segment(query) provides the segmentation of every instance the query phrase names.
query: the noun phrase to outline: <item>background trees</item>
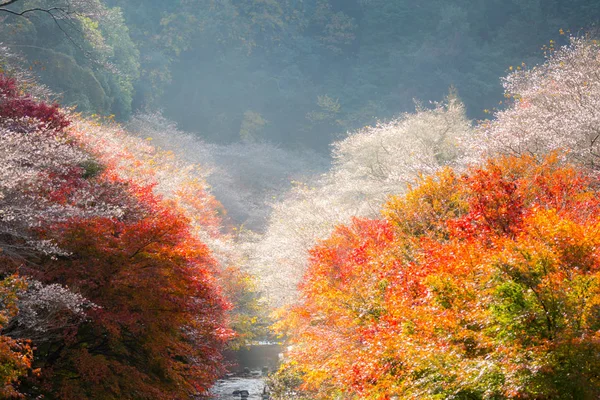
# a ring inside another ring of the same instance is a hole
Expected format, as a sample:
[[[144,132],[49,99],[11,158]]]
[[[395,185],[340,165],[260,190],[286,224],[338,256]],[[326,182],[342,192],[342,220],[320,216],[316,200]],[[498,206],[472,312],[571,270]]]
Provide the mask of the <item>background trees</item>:
[[[62,94],[62,103],[66,106],[77,106],[78,110],[88,113],[113,114],[122,119],[127,119],[131,113],[134,93],[133,84],[139,76],[139,52],[129,37],[129,33],[120,10],[107,8],[101,0],[86,1],[62,0],[19,0],[0,8],[11,12],[0,12],[0,33],[5,44],[26,56],[25,68],[32,70],[57,93]]]
[[[561,44],[567,41],[559,32],[579,32],[597,21],[600,11],[595,1],[583,0],[564,2],[431,0],[424,3],[379,0],[359,1],[312,0],[306,1],[179,1],[171,2],[107,0],[81,3],[70,0],[52,1],[21,0],[9,6],[16,11],[32,6],[47,8],[55,5],[83,10],[57,20],[72,40],[68,39],[47,14],[29,13],[27,19],[2,13],[2,40],[27,54],[29,66],[38,71],[46,83],[63,94],[65,104],[77,104],[81,111],[115,115],[125,121],[133,111],[164,109],[165,116],[177,122],[183,130],[194,132],[209,142],[238,143],[254,120],[253,137],[288,146],[300,145],[326,153],[327,144],[339,139],[338,135],[413,110],[413,99],[441,100],[451,85],[457,89],[471,118],[485,117],[483,110],[497,107],[502,89],[497,79],[511,66],[539,63],[539,49],[551,38]],[[57,67],[70,73],[61,76]],[[95,18],[89,19],[92,5]]]

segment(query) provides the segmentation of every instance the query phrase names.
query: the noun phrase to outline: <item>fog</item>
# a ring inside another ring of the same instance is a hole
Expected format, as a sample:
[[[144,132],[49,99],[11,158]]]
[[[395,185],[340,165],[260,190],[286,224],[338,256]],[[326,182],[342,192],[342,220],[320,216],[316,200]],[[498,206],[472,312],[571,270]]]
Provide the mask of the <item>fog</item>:
[[[22,56],[22,66],[57,95],[58,101],[86,117],[115,119],[132,134],[174,154],[180,161],[196,166],[210,193],[220,202],[224,232],[233,232],[244,267],[264,283],[262,291],[293,293],[307,263],[308,250],[331,232],[334,227],[358,216],[375,217],[388,195],[401,193],[411,178],[476,155],[458,137],[505,107],[501,76],[537,65],[585,27],[589,33],[600,12],[600,5],[590,1],[429,0],[424,2],[377,0],[262,0],[182,1],[170,2],[138,0],[40,1],[72,10],[53,17],[33,12],[25,18],[14,13],[35,3],[21,0],[2,16],[0,38],[11,52]],[[429,119],[427,112],[448,114],[446,123]],[[456,152],[436,153],[448,139]],[[443,124],[460,126],[448,138]]]
[[[597,252],[600,101],[600,1],[587,0],[0,0],[0,235],[1,341],[6,344],[7,373],[0,395],[33,398],[200,398],[216,383],[222,397],[252,385],[252,396],[265,398],[269,384],[276,399],[385,398],[598,398],[598,342],[600,279]],[[284,351],[280,370],[263,375],[245,368],[234,378],[223,354],[266,343]]]

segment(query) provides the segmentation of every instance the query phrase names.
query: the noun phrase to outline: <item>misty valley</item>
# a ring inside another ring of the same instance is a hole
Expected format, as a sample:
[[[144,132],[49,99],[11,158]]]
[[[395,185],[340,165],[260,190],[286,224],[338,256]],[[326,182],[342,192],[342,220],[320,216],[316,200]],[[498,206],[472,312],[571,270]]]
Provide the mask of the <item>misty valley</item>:
[[[73,400],[228,400],[401,400],[600,399],[600,2],[593,0],[174,0],[0,0],[0,399]]]

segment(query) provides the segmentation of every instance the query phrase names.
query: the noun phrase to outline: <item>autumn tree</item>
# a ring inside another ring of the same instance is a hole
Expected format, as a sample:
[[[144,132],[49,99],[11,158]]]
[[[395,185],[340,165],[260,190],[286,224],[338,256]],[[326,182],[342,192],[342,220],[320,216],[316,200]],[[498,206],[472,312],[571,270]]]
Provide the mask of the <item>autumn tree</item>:
[[[230,334],[224,326],[226,305],[215,281],[215,264],[207,247],[193,237],[186,219],[154,199],[148,191],[139,190],[143,201],[139,215],[126,215],[123,221],[107,219],[85,219],[54,226],[46,233],[70,252],[70,256],[56,260],[48,259],[31,273],[49,282],[59,281],[78,289],[98,306],[87,312],[91,319],[58,343],[48,343],[40,347],[41,356],[38,364],[42,369],[41,381],[46,395],[69,399],[95,398],[99,395],[124,398],[143,398],[184,397],[205,392],[221,372],[220,351]]]
[[[461,175],[447,169],[423,180],[405,195],[396,197],[384,206],[382,219],[359,219],[339,228],[311,251],[310,266],[302,282],[300,300],[285,317],[282,327],[290,336],[289,368],[305,383],[301,386],[316,398],[393,398],[538,398],[596,398],[600,392],[597,327],[600,293],[598,284],[598,199],[596,182],[572,166],[561,164],[555,155],[540,160],[527,156],[494,159]]]
[[[33,351],[28,340],[16,339],[4,334],[0,336],[0,364],[2,367],[0,370],[0,396],[3,398],[19,398],[24,396],[16,389],[20,379],[26,377],[31,371],[32,355]],[[0,280],[0,299],[1,303],[0,316],[0,329],[4,330],[9,323],[17,314],[19,310],[18,305],[18,293],[26,288],[25,281],[16,276],[11,276]]]
[[[221,351],[233,335],[229,327],[228,303],[220,285],[226,271],[234,271],[235,265],[220,265],[202,238],[213,239],[211,245],[220,241],[220,219],[215,208],[219,206],[198,176],[183,174],[195,170],[176,161],[173,156],[146,146],[136,147],[142,140],[129,137],[113,123],[84,120],[28,93],[26,84],[0,73],[0,148],[3,166],[0,178],[1,273],[7,289],[2,308],[3,393],[33,397],[76,399],[107,397],[130,398],[182,398],[204,393],[223,371]],[[39,372],[20,380],[30,369],[33,345],[36,349],[33,365]],[[22,282],[21,286],[11,291],[11,282]],[[227,251],[216,251],[218,258]]]

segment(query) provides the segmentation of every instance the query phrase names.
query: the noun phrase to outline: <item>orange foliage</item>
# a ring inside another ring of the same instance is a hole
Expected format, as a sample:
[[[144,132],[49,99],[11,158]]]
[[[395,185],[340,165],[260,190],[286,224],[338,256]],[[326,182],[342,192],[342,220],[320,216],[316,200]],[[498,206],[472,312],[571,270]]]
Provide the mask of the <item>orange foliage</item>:
[[[24,340],[16,340],[6,336],[0,336],[0,398],[19,398],[24,397],[15,387],[19,380],[29,372],[31,371],[32,355],[33,352],[28,342]],[[18,313],[17,300],[17,292],[24,289],[26,286],[24,281],[16,276],[11,276],[0,281],[0,299],[2,303],[2,309],[0,312],[0,329],[6,328],[7,323]]]
[[[553,155],[540,162],[528,157],[495,159],[458,177],[450,169],[425,179],[405,196],[391,199],[385,207],[382,220],[354,220],[350,226],[339,226],[331,237],[312,250],[309,269],[301,286],[302,302],[290,309],[281,325],[292,341],[288,367],[304,378],[304,389],[315,398],[379,399],[402,398],[426,399],[453,398],[597,398],[600,394],[600,270],[600,212],[596,181],[569,166],[561,166]]]

